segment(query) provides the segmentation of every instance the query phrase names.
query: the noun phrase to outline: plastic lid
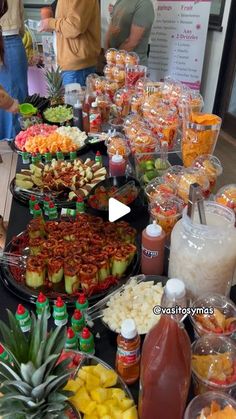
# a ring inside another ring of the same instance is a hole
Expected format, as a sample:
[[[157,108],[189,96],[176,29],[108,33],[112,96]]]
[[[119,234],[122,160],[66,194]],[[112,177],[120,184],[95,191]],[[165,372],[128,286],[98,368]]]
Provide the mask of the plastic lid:
[[[154,222],[146,227],[146,231],[147,235],[151,236],[152,237],[159,237],[162,233],[162,227],[160,225],[156,224],[156,221],[152,221]]]
[[[186,293],[185,286],[184,282],[181,280],[176,278],[172,278],[167,281],[165,288],[165,295],[170,299],[177,298],[179,299],[185,297]]]
[[[136,325],[133,319],[127,319],[123,321],[121,327],[121,334],[124,338],[128,339],[132,339],[137,336],[137,332]]]
[[[112,156],[112,162],[116,163],[120,163],[124,160],[122,156],[117,153],[119,152],[116,152],[116,154]]]

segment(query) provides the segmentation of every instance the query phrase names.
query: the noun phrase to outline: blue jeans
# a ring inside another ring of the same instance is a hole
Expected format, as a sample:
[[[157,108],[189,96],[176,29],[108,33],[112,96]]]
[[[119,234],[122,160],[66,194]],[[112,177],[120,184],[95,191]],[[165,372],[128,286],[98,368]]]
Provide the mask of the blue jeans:
[[[4,38],[4,47],[5,51],[4,56],[4,65],[0,66],[0,83],[8,93],[8,94],[22,103],[28,94],[27,72],[28,66],[25,50],[20,35],[14,35],[5,37]],[[13,139],[20,130],[20,126],[18,120],[18,115],[6,112],[5,110],[0,110],[0,140],[7,139]]]
[[[86,84],[86,80],[87,76],[93,73],[95,73],[96,70],[95,67],[91,67],[87,68],[79,70],[64,71],[62,72],[63,84],[64,86],[71,83],[78,83],[82,86],[85,86]]]

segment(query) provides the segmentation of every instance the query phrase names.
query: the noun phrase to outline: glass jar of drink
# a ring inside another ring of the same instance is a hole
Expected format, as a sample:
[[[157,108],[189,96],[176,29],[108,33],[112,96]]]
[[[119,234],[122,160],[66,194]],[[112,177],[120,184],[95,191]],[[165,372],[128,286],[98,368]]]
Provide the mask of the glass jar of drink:
[[[233,211],[214,202],[206,201],[204,203],[207,225],[200,224],[197,209],[193,215],[193,222],[189,217],[185,208],[182,219],[178,221],[173,230],[171,236],[171,242],[169,266],[169,277],[176,277],[182,279],[185,283],[188,294],[190,298],[197,298],[208,292],[216,292],[226,296],[229,295],[230,290],[236,265],[236,230],[234,226],[235,219]]]

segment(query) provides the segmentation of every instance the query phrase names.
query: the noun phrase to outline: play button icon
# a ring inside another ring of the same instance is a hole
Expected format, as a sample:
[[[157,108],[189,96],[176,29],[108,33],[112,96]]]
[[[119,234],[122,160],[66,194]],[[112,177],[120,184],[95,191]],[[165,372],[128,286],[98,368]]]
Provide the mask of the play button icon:
[[[119,201],[113,198],[110,198],[109,201],[109,221],[112,222],[113,222],[121,218],[131,212],[130,208],[126,205],[125,205]]]

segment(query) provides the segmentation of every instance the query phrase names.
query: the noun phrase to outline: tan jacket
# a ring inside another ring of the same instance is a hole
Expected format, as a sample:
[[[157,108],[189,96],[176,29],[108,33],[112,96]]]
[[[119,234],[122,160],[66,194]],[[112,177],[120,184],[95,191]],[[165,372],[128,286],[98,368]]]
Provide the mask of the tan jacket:
[[[14,101],[8,94],[0,84],[0,109],[5,109],[5,110],[9,109],[12,105]]]
[[[55,19],[53,18],[49,19],[49,27],[53,30],[55,30],[57,35],[57,61],[62,70],[78,70],[93,66],[97,64],[97,60],[100,53],[101,46],[100,35],[101,30],[100,25],[100,19],[99,0],[58,0]]]
[[[0,24],[2,27],[3,34],[5,30],[6,31],[13,30],[18,30],[20,35],[23,36],[24,32],[24,12],[23,1],[21,0],[8,0],[8,10],[0,20]]]

